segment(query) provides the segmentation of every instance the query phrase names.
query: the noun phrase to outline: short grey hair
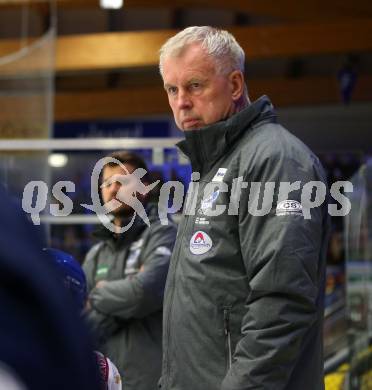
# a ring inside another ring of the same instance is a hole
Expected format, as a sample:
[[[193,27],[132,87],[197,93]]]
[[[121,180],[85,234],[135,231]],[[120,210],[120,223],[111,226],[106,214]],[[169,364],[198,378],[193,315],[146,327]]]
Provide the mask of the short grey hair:
[[[164,59],[170,56],[176,57],[182,54],[184,49],[191,44],[196,43],[200,43],[202,47],[215,61],[216,65],[216,69],[219,74],[227,74],[235,70],[239,70],[244,74],[245,57],[245,53],[232,34],[227,31],[207,26],[194,26],[186,28],[169,39],[166,42],[160,49],[160,56],[159,67],[160,73],[163,77],[163,65]]]

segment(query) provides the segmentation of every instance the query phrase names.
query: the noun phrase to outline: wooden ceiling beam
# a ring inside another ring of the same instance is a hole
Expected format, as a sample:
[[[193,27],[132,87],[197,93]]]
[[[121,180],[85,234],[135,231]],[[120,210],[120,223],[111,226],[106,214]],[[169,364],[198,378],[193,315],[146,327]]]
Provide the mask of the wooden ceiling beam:
[[[101,90],[89,92],[79,92],[57,93],[55,99],[55,121],[89,120],[96,119],[110,119],[134,117],[141,117],[162,114],[171,114],[165,92],[161,86],[152,86],[150,87],[134,87],[118,90]],[[338,82],[336,78],[318,77],[290,79],[281,78],[248,80],[248,88],[250,97],[253,101],[263,94],[267,94],[272,100],[274,105],[278,107],[291,106],[320,105],[338,103],[342,101]],[[353,101],[372,101],[372,76],[360,76],[353,94]]]
[[[292,24],[258,27],[234,27],[230,29],[246,52],[248,59],[258,59],[282,57],[294,57],[324,54],[349,53],[372,50],[372,19],[355,20],[324,23],[312,23]],[[69,36],[62,36],[57,39],[55,68],[56,72],[100,71],[104,70],[155,67],[158,63],[158,50],[165,41],[174,34],[177,30],[160,30],[154,31],[107,33]],[[42,55],[38,55],[37,51],[25,61],[0,67],[0,77],[7,72],[28,72],[44,70],[45,53],[40,48]],[[1,40],[0,45],[0,57],[19,50],[19,41],[9,40]]]
[[[176,2],[173,0],[124,0],[124,7],[128,9],[135,8],[181,8],[188,9],[192,7],[197,8],[215,8],[235,10],[238,12],[245,12],[251,15],[267,16],[276,17],[283,20],[295,20],[299,21],[312,20],[327,20],[348,17],[372,17],[372,4],[370,0],[355,0],[352,2],[348,0],[282,0],[279,2],[276,0],[228,0],[180,0]],[[57,0],[57,7],[66,8],[99,7],[99,0]],[[48,3],[48,0],[0,0],[0,6],[8,6],[31,5],[43,3]]]
[[[106,120],[123,119],[137,117],[147,117],[151,115],[172,115],[163,88],[159,86],[133,87],[116,90],[102,90],[58,93],[55,95],[54,116],[54,121]],[[302,106],[312,106],[330,104],[341,104],[342,99],[338,82],[336,78],[318,77],[294,79],[278,78],[248,80],[248,88],[250,97],[252,101],[264,94],[268,95],[276,107]],[[35,124],[40,127],[40,122],[47,117],[45,96],[37,94],[13,94],[8,95],[0,94],[0,128],[19,122],[22,126]],[[352,102],[372,101],[372,75],[359,76],[352,98]]]

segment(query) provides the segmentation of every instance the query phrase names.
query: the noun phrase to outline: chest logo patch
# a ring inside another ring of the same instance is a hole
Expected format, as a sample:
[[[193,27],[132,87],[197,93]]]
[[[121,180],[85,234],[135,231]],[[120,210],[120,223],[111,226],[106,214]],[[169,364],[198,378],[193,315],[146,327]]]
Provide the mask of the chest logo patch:
[[[96,271],[96,275],[95,276],[96,280],[105,279],[107,277],[109,266],[105,264],[99,264]]]
[[[190,250],[192,254],[199,255],[206,253],[212,248],[213,244],[211,239],[209,235],[206,233],[202,231],[198,231],[191,237],[190,242]]]
[[[214,203],[217,199],[219,195],[219,190],[218,190],[214,192],[206,198],[202,200],[201,204],[201,208],[202,210],[211,209]]]

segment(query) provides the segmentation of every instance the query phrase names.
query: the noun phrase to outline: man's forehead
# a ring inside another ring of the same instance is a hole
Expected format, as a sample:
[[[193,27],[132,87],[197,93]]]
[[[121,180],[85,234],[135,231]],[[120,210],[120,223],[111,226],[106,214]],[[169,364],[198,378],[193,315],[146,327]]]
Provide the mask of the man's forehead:
[[[103,176],[104,178],[108,178],[112,176],[117,174],[124,175],[132,173],[135,169],[131,164],[126,164],[118,165],[114,164],[116,165],[106,165],[103,170]]]
[[[183,51],[176,55],[170,55],[165,58],[163,64],[164,78],[164,82],[167,83],[167,79],[179,75],[181,71],[186,72],[187,75],[194,76],[202,76],[206,73],[213,74],[216,69],[216,65],[214,61],[201,46],[200,44],[194,44],[186,47]]]

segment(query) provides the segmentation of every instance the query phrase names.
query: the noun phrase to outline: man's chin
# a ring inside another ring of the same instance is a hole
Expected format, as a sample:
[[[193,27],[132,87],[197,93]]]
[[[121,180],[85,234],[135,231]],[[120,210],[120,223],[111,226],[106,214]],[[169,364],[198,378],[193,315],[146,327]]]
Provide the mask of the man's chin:
[[[196,124],[196,125],[184,127],[180,129],[184,132],[195,130],[198,130],[202,128],[203,127],[202,124]]]
[[[121,207],[119,208],[114,210],[109,213],[115,218],[128,218],[132,216],[134,212],[135,211],[131,208],[127,207]]]
[[[183,131],[198,130],[204,126],[204,124],[198,119],[193,120],[183,121],[180,126],[177,126]]]

